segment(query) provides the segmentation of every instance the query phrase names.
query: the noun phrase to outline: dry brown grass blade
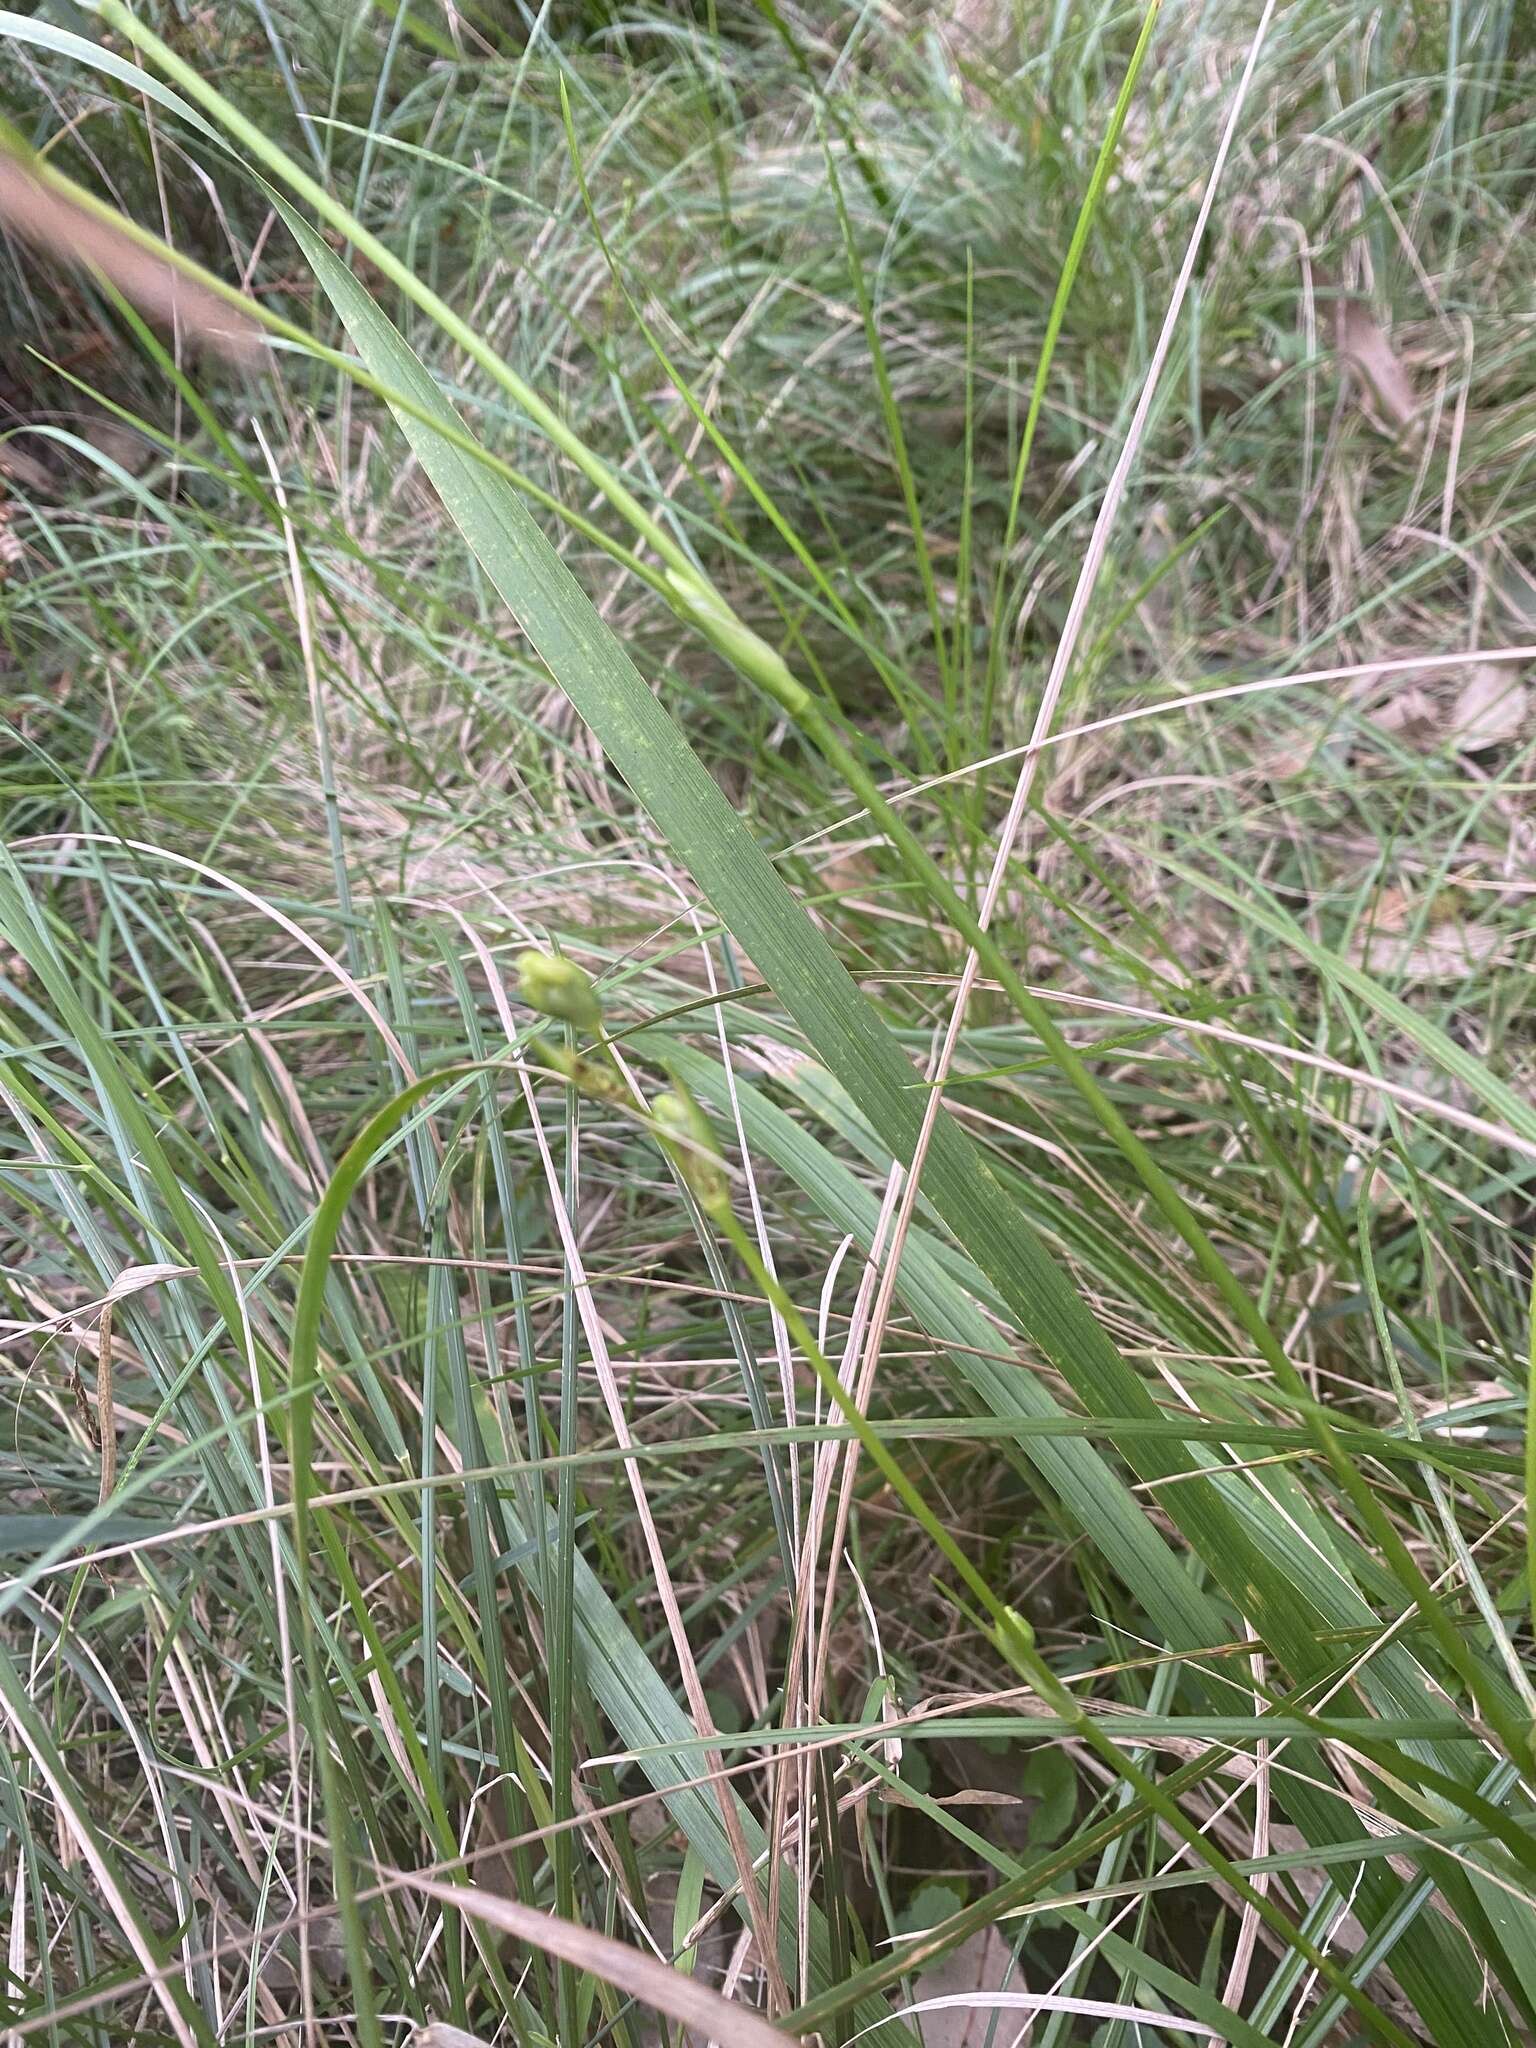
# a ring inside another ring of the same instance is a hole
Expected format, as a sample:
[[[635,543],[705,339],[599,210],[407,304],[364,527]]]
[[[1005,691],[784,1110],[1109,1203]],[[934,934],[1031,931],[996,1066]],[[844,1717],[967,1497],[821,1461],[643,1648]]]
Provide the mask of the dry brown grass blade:
[[[411,1889],[604,1980],[726,2048],[786,2048],[791,2038],[757,2013],[662,1962],[612,1938],[515,1901],[473,1888],[424,1878],[404,1878]]]
[[[113,1313],[110,1301],[101,1313],[98,1329],[97,1381],[96,1387],[97,1425],[100,1442],[100,1467],[99,1504],[106,1504],[115,1486],[117,1451],[117,1416],[114,1395],[113,1366]]]
[[[1407,429],[1416,415],[1418,403],[1413,383],[1387,335],[1365,301],[1347,297],[1339,302],[1337,321],[1338,350],[1341,359],[1363,379],[1394,426],[1401,430]]]
[[[179,266],[169,249],[160,254],[158,244],[89,211],[32,168],[0,135],[0,227],[44,250],[49,256],[92,269],[150,318],[178,327],[185,336],[247,365],[260,361],[263,352],[259,326],[236,306]]]

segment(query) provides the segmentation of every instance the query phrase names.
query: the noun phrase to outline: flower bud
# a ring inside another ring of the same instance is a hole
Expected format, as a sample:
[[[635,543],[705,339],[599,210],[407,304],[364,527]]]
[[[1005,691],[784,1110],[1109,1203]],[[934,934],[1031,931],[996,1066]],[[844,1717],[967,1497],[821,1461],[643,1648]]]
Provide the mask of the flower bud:
[[[730,1212],[729,1184],[710,1121],[691,1096],[679,1088],[660,1093],[651,1104],[651,1114],[662,1135],[662,1142],[684,1182],[705,1214],[719,1220]]]
[[[568,1022],[589,1033],[599,1034],[602,1022],[602,1007],[588,975],[569,959],[530,949],[517,956],[519,991],[524,1001],[536,1011]]]
[[[1032,1678],[1034,1674],[1032,1653],[1035,1649],[1035,1632],[1031,1623],[1014,1607],[1008,1606],[993,1623],[990,1631],[995,1646],[1003,1657],[1021,1676]]]

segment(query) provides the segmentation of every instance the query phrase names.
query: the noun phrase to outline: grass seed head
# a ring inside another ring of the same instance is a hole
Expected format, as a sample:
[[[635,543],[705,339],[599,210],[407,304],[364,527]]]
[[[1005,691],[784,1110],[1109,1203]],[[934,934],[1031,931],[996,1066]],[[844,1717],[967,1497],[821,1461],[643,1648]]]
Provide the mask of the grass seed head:
[[[664,1146],[704,1214],[719,1219],[730,1212],[729,1184],[710,1121],[691,1095],[678,1086],[658,1094],[652,1104],[652,1117],[662,1133]]]
[[[571,960],[530,948],[518,956],[517,965],[520,995],[529,1006],[541,1013],[571,1023],[579,1029],[596,1035],[602,1028],[602,1006],[587,974]]]

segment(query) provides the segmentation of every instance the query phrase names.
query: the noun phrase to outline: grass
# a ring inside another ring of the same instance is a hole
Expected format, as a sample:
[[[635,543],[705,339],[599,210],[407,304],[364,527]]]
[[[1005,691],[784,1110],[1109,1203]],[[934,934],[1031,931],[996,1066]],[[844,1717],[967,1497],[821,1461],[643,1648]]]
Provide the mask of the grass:
[[[1098,10],[748,6],[322,10],[262,0],[196,15],[107,5],[4,17],[4,304],[15,341],[0,375],[2,1357],[1,1801],[9,2038],[67,2041],[649,2042],[794,2036],[951,2044],[1518,2043],[1536,2028],[1532,1783],[1530,794],[1529,289],[1530,24],[1518,8]],[[25,239],[86,204],[138,230],[111,281],[41,258]],[[266,326],[261,370],[197,344],[226,315],[167,270],[161,237]]]

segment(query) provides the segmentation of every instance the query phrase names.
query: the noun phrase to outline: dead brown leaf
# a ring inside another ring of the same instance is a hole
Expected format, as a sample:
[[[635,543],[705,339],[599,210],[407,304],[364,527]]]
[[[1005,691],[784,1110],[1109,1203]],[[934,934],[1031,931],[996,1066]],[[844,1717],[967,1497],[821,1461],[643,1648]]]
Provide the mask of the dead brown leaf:
[[[1448,720],[1448,731],[1458,751],[1475,754],[1517,740],[1526,726],[1530,705],[1529,692],[1511,665],[1488,663],[1470,669]]]
[[[1395,691],[1391,697],[1371,714],[1373,722],[1382,730],[1397,734],[1409,745],[1426,750],[1438,743],[1442,722],[1439,707],[1427,691],[1416,684],[1410,683]]]
[[[1011,1948],[993,1926],[972,1936],[916,1979],[916,2001],[1001,1990],[1010,1980]],[[999,2034],[996,2009],[980,2005],[974,2008],[957,2007],[922,2014],[922,2035],[927,2048],[983,2048],[989,2038]],[[1014,1973],[1015,1988],[1024,1988]]]
[[[1269,781],[1283,781],[1293,779],[1305,773],[1312,763],[1324,730],[1321,725],[1306,727],[1295,727],[1261,747],[1255,755],[1255,769]]]
[[[1340,359],[1368,385],[1384,414],[1400,431],[1409,427],[1418,412],[1414,384],[1381,325],[1365,301],[1347,297],[1340,300],[1337,312],[1337,346]]]
[[[1375,974],[1410,986],[1453,983],[1465,980],[1499,949],[1503,934],[1486,925],[1474,925],[1451,917],[1428,926],[1415,936],[1404,930],[1383,929],[1380,923],[1350,949],[1352,962]]]

